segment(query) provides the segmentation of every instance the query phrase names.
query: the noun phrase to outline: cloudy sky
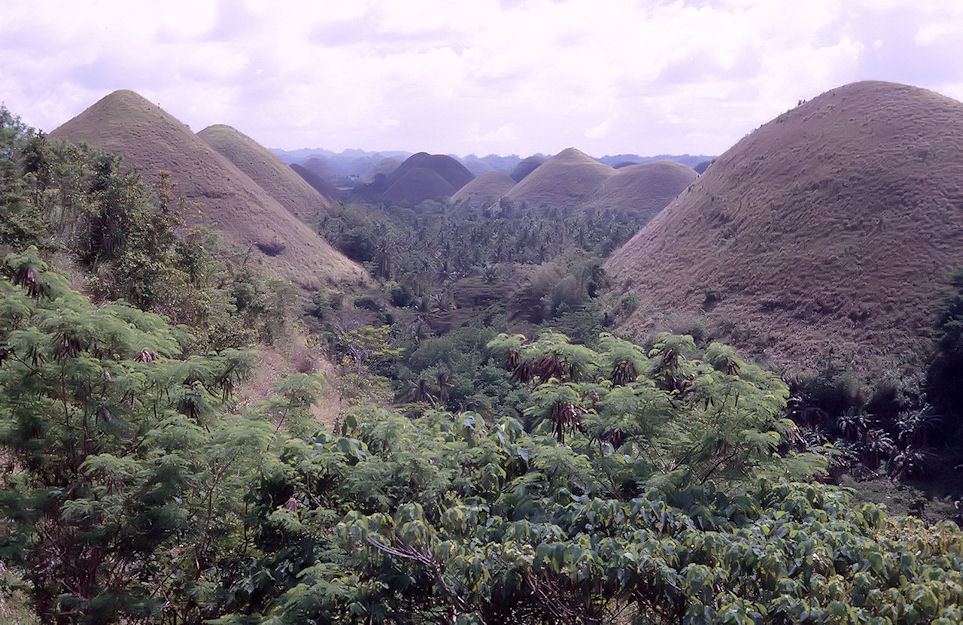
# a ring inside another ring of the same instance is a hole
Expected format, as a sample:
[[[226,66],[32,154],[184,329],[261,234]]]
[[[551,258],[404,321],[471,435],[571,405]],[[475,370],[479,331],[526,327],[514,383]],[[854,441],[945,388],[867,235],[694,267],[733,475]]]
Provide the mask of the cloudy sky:
[[[30,125],[50,131],[114,89],[132,88],[196,130],[215,123],[228,123],[267,146],[288,149],[303,147],[422,150],[462,154],[553,153],[572,145],[592,154],[721,153],[748,132],[797,103],[850,81],[873,79],[910,83],[963,100],[963,2],[952,0],[663,0],[364,0],[173,2],[3,0],[0,4],[0,101]]]

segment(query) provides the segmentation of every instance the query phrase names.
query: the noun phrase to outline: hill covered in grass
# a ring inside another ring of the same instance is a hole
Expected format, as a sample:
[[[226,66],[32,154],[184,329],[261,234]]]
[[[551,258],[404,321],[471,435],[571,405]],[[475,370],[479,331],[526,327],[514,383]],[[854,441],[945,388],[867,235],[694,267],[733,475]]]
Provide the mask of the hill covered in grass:
[[[510,177],[517,182],[520,182],[539,166],[547,160],[547,158],[541,155],[533,155],[521,160],[510,172]]]
[[[166,171],[176,185],[175,192],[188,200],[182,215],[188,225],[211,226],[222,232],[224,242],[239,251],[250,253],[265,270],[307,289],[312,289],[324,284],[362,283],[368,280],[367,272],[331,247],[248,176],[197,136],[185,125],[158,107],[132,91],[122,90],[110,94],[55,130],[50,135],[88,144],[123,157],[126,165],[138,169],[147,180],[156,180]]]
[[[688,166],[672,161],[654,161],[649,163],[629,165],[619,168],[603,182],[596,195],[583,206],[588,209],[612,209],[622,212],[631,212],[652,217],[667,205],[697,178],[698,174]]]
[[[843,357],[859,370],[880,373],[912,358],[927,342],[936,293],[963,256],[963,103],[923,89],[885,82],[860,82],[831,90],[775,118],[733,146],[685,191],[605,263],[618,294],[636,293],[641,303],[621,327],[641,335],[664,324],[667,316],[703,317],[709,332],[787,367],[810,367],[827,354]]]
[[[474,178],[473,174],[455,159],[445,155],[433,155],[421,152],[411,156],[384,178],[384,191],[380,194],[383,199],[393,203],[414,205],[426,200],[437,200],[449,197]]]
[[[457,191],[450,199],[453,204],[464,203],[473,207],[489,206],[496,203],[514,186],[515,182],[512,178],[501,172],[490,171],[480,175]]]
[[[249,177],[290,212],[304,221],[311,222],[331,210],[332,202],[309,184],[306,180],[274,154],[246,135],[227,125],[212,125],[199,132],[197,136],[226,158]]]
[[[526,206],[530,210],[555,209],[570,209],[578,207],[595,194],[607,178],[615,173],[614,169],[593,159],[584,153],[574,148],[567,148],[538,166],[513,187],[506,197],[518,207]]]

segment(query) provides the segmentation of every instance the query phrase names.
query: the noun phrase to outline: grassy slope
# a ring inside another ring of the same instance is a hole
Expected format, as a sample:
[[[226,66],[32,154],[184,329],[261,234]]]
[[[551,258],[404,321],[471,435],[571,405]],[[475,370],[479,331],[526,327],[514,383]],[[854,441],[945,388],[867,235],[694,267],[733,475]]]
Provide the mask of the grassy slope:
[[[578,207],[595,194],[607,178],[615,174],[614,169],[593,159],[575,148],[568,148],[540,165],[511,189],[506,196],[519,207],[523,202],[532,210],[544,207],[567,209]]]
[[[213,125],[199,132],[197,136],[230,161],[283,206],[297,217],[309,223],[331,210],[332,201],[318,192],[281,159],[246,135],[227,125]]]
[[[539,155],[533,155],[521,160],[509,174],[511,178],[517,182],[521,181],[547,160],[546,158]]]
[[[424,200],[437,200],[449,197],[474,178],[473,174],[457,161],[446,155],[431,155],[423,152],[412,155],[386,177],[386,188],[381,197],[393,203],[415,205]]]
[[[665,313],[697,314],[706,306],[708,322],[722,338],[783,365],[809,366],[830,349],[850,357],[857,369],[878,374],[921,347],[927,339],[934,294],[963,253],[963,104],[925,90],[887,83],[862,82],[835,89],[797,107],[756,130],[723,155],[691,186],[605,263],[618,293],[634,291],[642,295],[642,305],[623,327],[640,335],[654,328]],[[706,297],[707,288],[721,299],[713,305]]]
[[[397,158],[389,157],[379,161],[359,177],[361,182],[367,184],[373,182],[379,174],[384,176],[388,176],[393,172],[401,165],[403,161]]]
[[[51,137],[61,137],[76,141],[83,141],[113,153],[123,155],[126,163],[140,169],[146,178],[155,179],[159,170],[169,171],[179,193],[195,206],[186,211],[185,218],[190,225],[212,225],[221,230],[226,244],[246,253],[265,271],[292,281],[303,288],[312,289],[324,284],[334,285],[363,284],[370,280],[365,271],[332,248],[235,166],[192,133],[185,125],[135,93],[128,91],[118,91],[107,96],[51,133]],[[279,255],[271,257],[261,253],[257,245],[269,246],[281,242],[285,247]]]
[[[515,183],[513,179],[501,172],[487,172],[480,175],[457,191],[450,199],[452,203],[465,202],[472,207],[495,203],[510,190]]]
[[[626,166],[618,170],[604,181],[598,193],[583,207],[589,209],[613,209],[623,212],[631,212],[651,217],[658,213],[697,178],[696,171],[682,164],[670,161],[655,161],[649,163]]]

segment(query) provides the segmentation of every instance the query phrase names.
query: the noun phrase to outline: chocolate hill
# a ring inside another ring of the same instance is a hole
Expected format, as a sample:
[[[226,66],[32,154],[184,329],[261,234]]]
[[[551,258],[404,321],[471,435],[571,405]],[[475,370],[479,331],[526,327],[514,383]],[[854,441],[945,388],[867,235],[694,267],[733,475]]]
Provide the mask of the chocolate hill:
[[[665,324],[665,315],[688,315],[692,320],[703,311],[711,333],[783,365],[795,362],[810,367],[829,352],[847,358],[863,374],[879,376],[886,368],[908,362],[927,342],[936,292],[963,257],[963,104],[926,90],[892,83],[861,82],[831,90],[783,114],[744,138],[718,159],[684,192],[608,260],[605,266],[619,291],[634,291],[642,297],[641,305],[622,327],[641,334]]]
[[[325,159],[320,157],[311,157],[298,164],[303,168],[322,180],[333,185],[339,180],[344,177]]]
[[[365,282],[369,279],[365,271],[332,248],[232,163],[191,132],[187,126],[134,92],[123,90],[110,94],[52,132],[51,136],[86,143],[123,157],[126,164],[140,170],[145,179],[155,180],[161,170],[169,171],[177,191],[190,203],[183,216],[189,225],[209,225],[221,230],[225,244],[240,250],[250,250],[253,259],[271,273],[290,280],[306,289],[316,288],[322,284],[344,284]]]
[[[526,206],[528,210],[553,209],[567,209],[576,208],[594,196],[607,178],[615,173],[614,169],[593,159],[575,148],[567,148],[540,165],[511,189],[506,196],[518,207]]]
[[[367,184],[374,182],[379,175],[386,177],[394,171],[404,162],[398,158],[388,157],[379,161],[360,176],[360,182]]]
[[[414,205],[426,200],[436,200],[449,197],[475,177],[464,166],[450,156],[442,155],[432,155],[422,152],[411,156],[385,178],[385,188],[382,194],[384,199],[394,203]]]
[[[613,209],[622,212],[630,212],[650,218],[660,211],[696,179],[698,175],[692,168],[677,162],[669,161],[656,161],[642,164],[631,164],[618,168],[614,174],[605,179],[596,195],[583,208],[600,210]]]
[[[213,125],[199,132],[197,136],[230,161],[283,206],[303,221],[309,222],[328,212],[332,206],[331,200],[321,194],[278,157],[246,135],[227,125]]]
[[[459,189],[450,199],[452,204],[462,204],[472,207],[482,207],[498,203],[499,199],[507,193],[514,186],[515,181],[505,173],[491,171],[480,175]]]
[[[329,182],[321,178],[311,171],[296,163],[290,165],[291,170],[301,178],[316,191],[323,196],[332,200],[339,199],[344,193]]]
[[[510,177],[516,182],[520,182],[548,159],[540,155],[532,155],[520,161],[510,173]]]

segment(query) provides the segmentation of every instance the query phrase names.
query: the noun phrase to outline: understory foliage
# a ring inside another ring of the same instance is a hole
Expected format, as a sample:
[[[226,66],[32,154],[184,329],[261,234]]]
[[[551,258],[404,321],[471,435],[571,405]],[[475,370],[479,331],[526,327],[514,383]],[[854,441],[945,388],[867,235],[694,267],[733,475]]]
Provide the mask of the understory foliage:
[[[543,213],[511,207],[474,208],[426,202],[415,209],[394,207],[379,209],[354,205],[322,220],[319,226],[319,233],[348,257],[365,264],[374,276],[420,289],[451,275],[465,275],[477,269],[487,269],[493,279],[498,265],[506,263],[537,265],[578,250],[605,257],[630,238],[645,221],[646,217],[612,210]]]
[[[947,287],[939,292],[934,314],[932,351],[926,370],[917,376],[881,382],[871,392],[858,383],[855,373],[838,354],[829,353],[823,358],[819,372],[795,383],[791,414],[810,443],[831,443],[841,452],[840,461],[853,473],[874,476],[885,474],[897,479],[926,479],[958,464],[960,435],[963,431],[963,341],[963,268],[950,273]]]
[[[234,592],[236,614],[217,620],[221,625],[249,623],[639,623],[658,624],[745,623],[953,623],[963,616],[963,537],[953,525],[925,528],[916,520],[891,520],[874,506],[853,507],[846,494],[830,487],[769,480],[733,492],[713,482],[652,486],[637,484],[632,453],[559,443],[554,436],[528,433],[514,418],[488,425],[475,414],[428,413],[415,422],[379,409],[357,409],[349,415],[342,438],[325,433],[287,446],[282,471],[263,480],[256,496],[263,524],[259,539],[266,554]]]
[[[532,390],[523,421],[428,410],[416,420],[364,404],[349,410],[338,434],[309,430],[319,380],[299,375],[278,386],[275,399],[241,415],[230,410],[229,391],[250,366],[252,354],[238,349],[185,357],[186,334],[154,315],[117,302],[95,307],[29,251],[6,258],[0,310],[0,444],[5,465],[0,491],[0,558],[25,580],[36,611],[45,621],[61,623],[333,623],[889,623],[958,623],[963,595],[963,538],[953,526],[925,528],[916,521],[890,520],[876,507],[854,508],[841,490],[777,479],[808,476],[826,466],[819,455],[793,448],[792,429],[777,418],[788,394],[783,384],[721,345],[698,352],[687,337],[662,336],[650,352],[614,337],[602,335],[596,352],[550,332],[529,343],[521,337],[497,336],[491,346]]]
[[[958,435],[963,424],[963,356],[963,267],[957,269],[950,275],[948,288],[940,292],[940,300],[936,310],[933,334],[935,353],[927,373],[927,389],[933,402],[940,413],[944,415],[946,423],[943,432],[952,435]]]
[[[44,621],[98,623],[151,617],[164,607],[174,605],[173,614],[201,616],[216,587],[234,573],[231,560],[245,551],[241,542],[242,510],[235,496],[246,483],[244,476],[265,461],[259,454],[273,433],[268,422],[223,414],[219,407],[250,368],[254,353],[233,348],[200,356],[183,357],[188,335],[159,317],[118,301],[97,307],[69,288],[64,278],[48,270],[33,249],[5,258],[0,291],[0,444],[3,467],[0,488],[0,553],[7,564],[17,566],[29,584],[36,611]]]

